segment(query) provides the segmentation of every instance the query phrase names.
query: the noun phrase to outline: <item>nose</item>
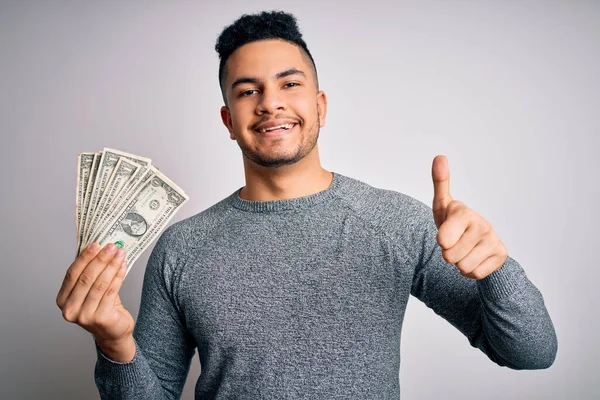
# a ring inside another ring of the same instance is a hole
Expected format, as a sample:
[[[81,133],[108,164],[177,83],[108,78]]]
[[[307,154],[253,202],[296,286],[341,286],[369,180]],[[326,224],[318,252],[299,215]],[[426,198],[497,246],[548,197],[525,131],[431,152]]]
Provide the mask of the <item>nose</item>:
[[[270,114],[274,114],[278,111],[285,109],[285,103],[280,91],[278,90],[277,86],[271,85],[265,85],[261,94],[256,110],[258,115],[261,115],[266,113]]]

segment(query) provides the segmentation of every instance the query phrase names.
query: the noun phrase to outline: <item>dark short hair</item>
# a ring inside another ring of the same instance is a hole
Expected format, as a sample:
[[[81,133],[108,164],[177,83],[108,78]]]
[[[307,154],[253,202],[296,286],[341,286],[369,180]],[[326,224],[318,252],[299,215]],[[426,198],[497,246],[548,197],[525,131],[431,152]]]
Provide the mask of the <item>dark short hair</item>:
[[[318,83],[316,67],[314,60],[305,43],[299,30],[295,16],[291,14],[280,11],[264,11],[256,14],[244,14],[232,24],[224,28],[217,40],[215,47],[220,59],[219,68],[219,80],[224,102],[226,103],[225,89],[224,86],[227,72],[226,65],[226,61],[235,50],[248,43],[261,40],[276,39],[282,40],[298,46],[301,50],[311,61],[318,87]]]

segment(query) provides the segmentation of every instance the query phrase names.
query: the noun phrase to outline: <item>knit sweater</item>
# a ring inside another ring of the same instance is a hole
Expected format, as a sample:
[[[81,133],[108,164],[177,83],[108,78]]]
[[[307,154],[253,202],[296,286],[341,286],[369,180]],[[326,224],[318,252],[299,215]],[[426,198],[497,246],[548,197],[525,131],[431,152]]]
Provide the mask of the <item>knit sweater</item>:
[[[400,396],[399,372],[401,331],[407,303],[411,294],[465,335],[470,345],[481,350],[496,364],[514,369],[543,369],[553,364],[557,349],[557,336],[539,290],[531,283],[520,264],[509,256],[499,270],[478,281],[461,276],[456,266],[446,262],[436,241],[437,230],[431,208],[410,196],[394,191],[376,188],[336,172],[327,190],[299,198],[269,201],[250,201],[239,198],[239,190],[202,212],[170,226],[159,238],[149,259],[144,278],[140,310],[134,332],[136,355],[130,363],[113,362],[98,349],[95,378],[102,399],[179,399],[196,349],[202,370],[195,387],[195,399],[349,399],[398,400]]]

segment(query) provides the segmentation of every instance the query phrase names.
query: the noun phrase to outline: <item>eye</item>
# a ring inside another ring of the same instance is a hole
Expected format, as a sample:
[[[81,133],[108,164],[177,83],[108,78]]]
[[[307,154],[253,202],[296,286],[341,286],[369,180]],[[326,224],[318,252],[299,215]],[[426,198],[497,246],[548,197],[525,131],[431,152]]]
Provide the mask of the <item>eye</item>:
[[[251,95],[255,93],[253,92],[257,92],[257,89],[247,89],[249,90],[242,91],[239,96],[242,97],[250,96]]]
[[[298,82],[289,82],[285,84],[284,87],[296,87],[300,85]]]

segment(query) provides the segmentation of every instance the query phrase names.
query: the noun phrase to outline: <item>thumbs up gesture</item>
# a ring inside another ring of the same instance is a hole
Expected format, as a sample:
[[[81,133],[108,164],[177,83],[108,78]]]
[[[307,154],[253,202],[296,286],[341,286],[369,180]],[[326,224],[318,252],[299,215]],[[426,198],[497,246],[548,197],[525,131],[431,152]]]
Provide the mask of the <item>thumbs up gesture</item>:
[[[434,158],[432,168],[432,176],[434,187],[434,195],[432,209],[435,223],[438,229],[437,241],[442,249],[442,255],[447,262],[456,265],[463,276],[478,280],[486,277],[501,267],[508,256],[505,248],[488,221],[463,203],[452,198],[449,187],[449,173],[448,162],[445,156],[438,155]]]

